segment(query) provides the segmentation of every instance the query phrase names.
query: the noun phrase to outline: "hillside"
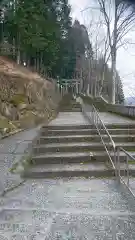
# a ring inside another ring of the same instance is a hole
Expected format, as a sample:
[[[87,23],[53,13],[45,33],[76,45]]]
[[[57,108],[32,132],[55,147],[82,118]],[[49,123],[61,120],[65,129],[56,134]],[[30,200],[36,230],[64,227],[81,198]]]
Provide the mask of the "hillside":
[[[3,134],[3,129],[7,127],[7,131],[11,131],[14,128],[28,128],[36,125],[44,121],[48,121],[52,117],[53,117],[56,111],[58,102],[59,102],[60,98],[58,94],[55,90],[55,85],[54,81],[48,81],[44,79],[36,73],[34,73],[22,66],[18,66],[17,64],[10,60],[4,57],[0,57],[0,130]]]

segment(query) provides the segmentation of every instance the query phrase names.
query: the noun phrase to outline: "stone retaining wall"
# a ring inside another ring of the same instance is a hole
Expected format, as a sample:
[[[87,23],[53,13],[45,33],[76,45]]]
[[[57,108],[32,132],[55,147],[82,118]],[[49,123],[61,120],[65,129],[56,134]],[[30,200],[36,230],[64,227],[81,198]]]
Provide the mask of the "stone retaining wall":
[[[118,104],[112,105],[114,104],[110,104],[103,100],[103,98],[99,98],[99,97],[94,99],[88,96],[83,96],[81,95],[82,98],[84,102],[86,102],[90,104],[94,104],[94,100],[97,110],[99,106],[99,110],[100,112],[102,108],[102,111],[114,113],[124,116],[128,116],[127,117],[135,119],[135,106],[129,106],[131,105],[126,106]]]
[[[135,120],[135,106],[130,106],[118,105],[114,104],[116,105],[108,104],[107,105],[107,110],[110,112],[116,113],[118,114],[132,118],[134,118]]]

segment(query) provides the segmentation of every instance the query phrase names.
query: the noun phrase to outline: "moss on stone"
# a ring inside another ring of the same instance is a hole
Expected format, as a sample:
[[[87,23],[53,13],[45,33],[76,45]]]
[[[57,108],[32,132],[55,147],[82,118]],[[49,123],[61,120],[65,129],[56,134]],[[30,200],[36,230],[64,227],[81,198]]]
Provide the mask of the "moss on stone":
[[[22,167],[25,171],[25,169],[29,168],[29,167],[32,163],[32,156],[30,155],[26,155],[28,156],[23,156],[21,160],[13,164],[11,168],[10,167],[9,172],[13,174],[16,173],[17,169],[20,167]]]
[[[9,119],[3,118],[1,119],[0,120],[0,131],[2,134],[3,136],[4,133],[8,133],[16,129],[17,128],[16,125],[15,125],[11,122],[7,120]]]
[[[27,99],[25,95],[21,94],[18,94],[14,95],[10,101],[11,103],[17,106],[21,103],[27,103]]]

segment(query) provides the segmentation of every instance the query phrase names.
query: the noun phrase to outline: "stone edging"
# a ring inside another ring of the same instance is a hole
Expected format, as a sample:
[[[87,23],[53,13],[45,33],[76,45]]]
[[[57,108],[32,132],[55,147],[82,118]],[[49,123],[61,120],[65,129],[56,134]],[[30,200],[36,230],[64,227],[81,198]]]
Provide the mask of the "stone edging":
[[[25,129],[18,129],[20,130],[16,130],[4,135],[5,136],[1,136],[0,140],[4,139],[11,136],[23,131],[25,131]]]
[[[22,180],[22,181],[15,185],[11,187],[4,189],[2,193],[0,193],[0,197],[4,197],[8,192],[10,192],[24,184],[26,181],[27,180]],[[5,139],[3,138],[7,138],[11,136],[16,134],[17,133],[25,131],[27,129],[18,129],[18,130],[11,132],[1,137],[0,140]],[[38,127],[39,132],[40,132],[41,129],[44,124],[40,124]],[[37,140],[37,138],[39,135],[39,133],[38,133],[36,137],[31,141],[33,141]],[[56,116],[55,119],[57,116],[56,114]],[[53,119],[50,121],[51,122]],[[47,124],[48,126],[48,123]]]
[[[22,184],[26,182],[26,180],[22,180],[22,181],[15,185],[9,188],[7,188],[4,190],[3,191],[0,195],[0,197],[4,197],[7,193],[14,190],[22,185],[24,185]]]

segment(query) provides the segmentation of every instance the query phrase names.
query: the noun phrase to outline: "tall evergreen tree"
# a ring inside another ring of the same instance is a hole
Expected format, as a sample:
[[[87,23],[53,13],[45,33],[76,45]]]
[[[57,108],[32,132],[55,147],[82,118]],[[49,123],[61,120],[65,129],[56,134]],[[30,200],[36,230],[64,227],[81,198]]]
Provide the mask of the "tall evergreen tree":
[[[51,72],[55,77],[56,73],[60,76],[60,68],[59,64],[66,58],[63,56],[65,44],[68,40],[69,36],[69,30],[71,27],[70,8],[68,4],[67,0],[47,0],[46,2],[42,0],[36,1],[38,0],[26,1],[28,0],[20,1],[12,0],[7,3],[4,13],[4,23],[5,27],[4,31],[5,39],[8,39],[8,43],[12,44],[12,49],[16,50],[11,52],[12,58],[13,56],[13,52],[18,63],[25,60],[27,64],[36,68],[36,70],[41,71],[44,69],[47,73]]]

